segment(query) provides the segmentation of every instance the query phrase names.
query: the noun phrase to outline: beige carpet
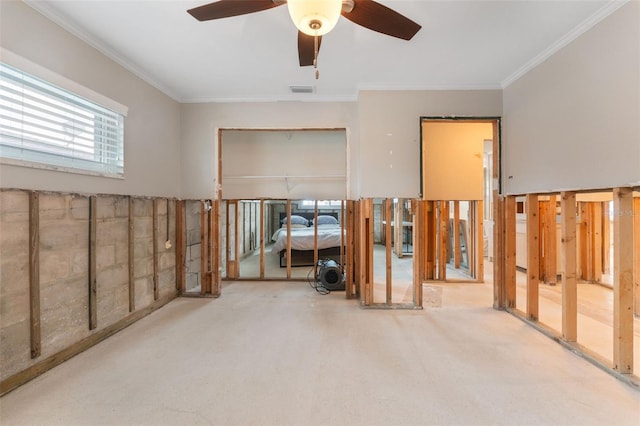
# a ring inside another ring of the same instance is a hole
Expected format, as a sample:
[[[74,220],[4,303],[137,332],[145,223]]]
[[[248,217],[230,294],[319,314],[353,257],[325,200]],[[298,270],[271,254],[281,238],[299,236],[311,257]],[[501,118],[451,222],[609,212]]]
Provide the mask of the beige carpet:
[[[220,299],[179,299],[120,333],[0,399],[0,424],[5,425],[484,425],[639,425],[640,392],[593,366],[509,314],[491,309],[491,286],[480,284],[449,284],[439,287],[441,308],[426,306],[423,311],[362,310],[356,301],[345,300],[342,291],[322,296],[300,282],[239,282],[224,286]]]

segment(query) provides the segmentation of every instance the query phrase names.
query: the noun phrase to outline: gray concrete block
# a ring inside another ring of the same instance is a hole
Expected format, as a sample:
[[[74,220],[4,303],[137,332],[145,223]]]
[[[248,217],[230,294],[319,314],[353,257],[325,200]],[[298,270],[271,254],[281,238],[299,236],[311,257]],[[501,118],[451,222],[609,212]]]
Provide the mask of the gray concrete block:
[[[68,278],[70,274],[70,264],[69,253],[53,251],[41,251],[40,256],[40,283],[43,284],[49,283],[61,279]]]
[[[40,250],[54,250],[58,249],[65,250],[72,248],[88,247],[89,233],[88,223],[81,221],[64,221],[60,220],[56,221],[47,220],[40,223]]]
[[[28,319],[23,321],[0,327],[0,380],[4,380],[12,375],[17,373],[29,366],[31,362],[30,357],[30,324]]]
[[[55,194],[40,194],[39,203],[40,221],[44,220],[61,219],[65,218],[67,214],[70,197],[69,195]]]
[[[134,217],[138,218],[139,217],[151,217],[152,215],[153,205],[152,200],[144,199],[135,199],[134,204]]]
[[[24,214],[28,214],[29,210],[29,194],[27,191],[13,190],[0,190],[0,217],[4,218],[5,214],[15,214],[19,213]]]
[[[121,219],[116,220],[98,221],[96,232],[96,241],[98,245],[113,244],[117,242],[121,242],[128,245],[128,221]]]
[[[97,196],[96,199],[96,218],[100,219],[115,218],[115,197],[111,196]]]
[[[73,196],[70,201],[70,217],[75,220],[89,220],[89,198],[81,196]]]
[[[101,245],[96,248],[96,266],[98,270],[102,270],[108,267],[115,265],[115,245]]]

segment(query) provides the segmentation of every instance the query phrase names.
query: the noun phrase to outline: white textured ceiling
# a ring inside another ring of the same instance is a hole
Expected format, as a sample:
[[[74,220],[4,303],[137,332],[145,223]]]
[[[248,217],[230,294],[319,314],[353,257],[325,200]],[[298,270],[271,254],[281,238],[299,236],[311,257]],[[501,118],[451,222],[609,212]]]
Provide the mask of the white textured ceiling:
[[[253,14],[200,23],[186,13],[187,9],[209,2],[198,0],[71,0],[31,1],[27,3],[108,55],[175,99],[182,102],[268,100],[355,100],[360,89],[475,89],[500,88],[624,4],[624,0],[536,0],[484,1],[378,0],[383,4],[419,23],[423,27],[411,41],[400,40],[365,29],[341,17],[335,29],[323,38],[319,59],[320,79],[315,79],[312,67],[299,67],[297,55],[297,31],[290,19],[286,5]],[[291,94],[289,85],[313,85],[315,90],[312,94]]]

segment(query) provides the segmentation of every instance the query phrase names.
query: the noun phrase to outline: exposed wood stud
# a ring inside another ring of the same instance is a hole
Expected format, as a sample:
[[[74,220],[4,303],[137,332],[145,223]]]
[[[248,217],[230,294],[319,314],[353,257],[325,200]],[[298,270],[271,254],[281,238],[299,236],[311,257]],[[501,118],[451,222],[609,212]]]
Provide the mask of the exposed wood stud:
[[[634,240],[634,296],[634,314],[640,316],[640,197],[638,197],[634,199],[633,230]]]
[[[345,284],[346,286],[345,297],[349,299],[358,295],[354,284],[354,263],[355,241],[355,236],[356,232],[354,216],[355,212],[355,202],[349,199],[346,204],[346,226],[347,230],[346,239],[347,239],[346,246],[346,265],[345,269],[346,273],[346,280]]]
[[[462,254],[461,249],[461,245],[459,228],[460,224],[460,202],[456,200],[457,201],[453,201],[453,230],[452,228],[453,236],[453,246],[454,268],[460,268]]]
[[[589,222],[588,213],[588,203],[584,202],[578,202],[580,216],[579,233],[580,239],[579,237],[580,246],[579,244],[580,261],[579,268],[580,278],[585,281],[589,280],[588,276],[589,276],[587,264],[588,266],[588,226]]]
[[[206,201],[203,200],[201,203],[200,226],[200,251],[201,249],[200,258],[200,295],[203,296],[206,294],[208,277],[207,271],[207,267],[206,234],[207,222],[206,218],[207,212],[207,208]],[[228,262],[229,260],[228,256],[227,258]]]
[[[527,206],[527,298],[526,309],[527,318],[537,321],[539,317],[539,261],[540,257],[539,248],[539,239],[540,241],[538,198],[537,194],[527,194],[526,198]]]
[[[318,200],[314,200],[314,218],[313,222],[314,226],[314,247],[313,252],[314,260],[314,264],[313,268],[314,268],[313,276],[316,277],[317,275],[317,268],[319,259],[318,256]]]
[[[610,262],[611,250],[611,231],[609,209],[609,202],[602,202],[603,219],[602,220],[602,272],[607,274],[611,274],[611,266]]]
[[[505,279],[505,306],[509,308],[516,308],[516,198],[513,196],[506,196],[504,203],[505,215],[504,219],[505,239],[504,275]]]
[[[135,311],[135,297],[134,260],[135,259],[134,246],[135,237],[134,230],[134,198],[130,196],[128,199],[128,281],[129,303],[129,312]]]
[[[556,217],[556,196],[552,194],[549,198],[545,221],[545,281],[547,284],[554,285],[557,283],[557,240]]]
[[[614,369],[625,374],[633,374],[633,250],[633,201],[631,188],[615,188],[613,192],[614,240],[614,289],[613,312],[614,338],[613,357]]]
[[[179,294],[185,293],[186,287],[186,272],[185,268],[186,260],[186,250],[185,227],[185,202],[182,200],[177,200],[175,206],[176,213],[175,224],[175,252],[176,260],[175,258],[176,268],[176,288]]]
[[[484,205],[482,200],[474,202],[476,213],[475,217],[476,219],[476,227],[477,231],[476,244],[477,249],[475,255],[476,263],[475,278],[480,282],[484,282],[484,209]]]
[[[260,278],[263,279],[265,275],[265,200],[260,198]]]
[[[211,200],[212,208],[210,212],[209,225],[209,254],[208,252],[210,267],[210,292],[215,297],[219,297],[221,293],[220,260],[220,235],[219,231],[220,217],[220,202],[217,200]]]
[[[505,209],[505,202],[504,197],[499,196],[495,189],[493,202],[494,206],[494,248],[493,252],[494,262],[494,268],[493,305],[494,309],[500,309],[504,308],[506,290],[505,287],[506,280],[505,273],[505,264],[499,260],[505,258],[505,223],[504,219]]]
[[[291,200],[288,199],[286,203],[287,230],[286,237],[286,275],[287,279],[291,279],[291,257],[292,253],[291,248],[291,210],[292,212],[291,204]]]
[[[561,246],[562,276],[562,336],[565,341],[572,342],[577,342],[577,252],[576,229],[576,196],[575,192],[563,192],[561,195],[561,212],[562,216],[561,229]]]
[[[97,211],[97,207],[96,196],[89,196],[89,253],[88,298],[89,330],[94,330],[97,326],[97,281],[96,258],[96,243]]]
[[[152,228],[153,260],[153,278],[154,300],[158,300],[159,296],[158,268],[158,208],[159,200],[156,198],[153,199],[152,214]]]
[[[448,250],[447,250],[449,234],[449,201],[439,201],[440,209],[439,240],[438,279],[442,281],[446,281],[446,268],[448,261]]]
[[[413,239],[412,243],[413,249],[413,304],[415,308],[422,308],[423,304],[423,286],[422,286],[424,274],[424,261],[423,253],[425,242],[423,229],[424,219],[424,208],[425,202],[421,200],[412,200],[413,220],[413,231],[412,235]]]
[[[29,284],[30,316],[30,341],[31,346],[30,350],[31,358],[38,358],[41,354],[41,326],[40,303],[40,274],[39,270],[40,266],[39,257],[40,240],[39,227],[39,193],[32,190],[29,194]]]
[[[436,262],[437,238],[437,221],[436,202],[432,201],[427,201],[425,218],[426,224],[425,230],[426,238],[425,245],[426,243],[425,252],[425,279],[430,280],[434,280],[436,277],[436,272],[437,266]]]
[[[392,249],[391,238],[387,237],[385,240],[386,264],[386,302],[389,306],[392,302]],[[390,236],[392,231],[391,228],[391,223],[392,207],[393,201],[390,197],[385,200],[385,215],[387,219],[385,225],[385,232],[387,236]],[[396,221],[396,226],[398,224]],[[397,239],[396,242],[397,245]]]

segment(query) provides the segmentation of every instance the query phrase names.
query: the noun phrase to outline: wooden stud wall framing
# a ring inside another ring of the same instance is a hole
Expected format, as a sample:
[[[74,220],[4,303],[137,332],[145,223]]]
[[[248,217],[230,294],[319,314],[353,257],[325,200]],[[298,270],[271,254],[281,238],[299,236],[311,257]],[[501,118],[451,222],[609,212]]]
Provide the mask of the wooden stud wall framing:
[[[633,200],[634,209],[633,216],[634,254],[634,306],[634,311],[635,315],[640,316],[640,197],[638,197]]]
[[[158,228],[158,199],[153,199],[152,208],[152,233],[153,255],[153,278],[154,300],[159,300],[159,292],[158,269]]]
[[[207,209],[206,202],[202,200],[201,204],[200,231],[200,245],[201,249],[200,260],[201,288],[200,295],[203,296],[207,293],[207,287],[208,275],[206,274],[207,268],[207,260],[206,249],[207,245],[206,240],[207,231],[206,233],[207,223],[206,217],[207,213]]]
[[[506,239],[505,216],[505,198],[501,196],[494,189],[494,197],[493,201],[494,207],[494,268],[493,305],[494,309],[503,309],[505,306],[506,284],[506,274],[505,263],[500,261],[500,259],[505,259],[505,243]]]
[[[291,204],[291,200],[287,200],[286,207],[287,226],[286,245],[286,275],[287,279],[291,279],[291,253],[292,255],[291,248],[291,210],[292,212]]]
[[[392,302],[392,243],[390,238],[392,231],[391,220],[389,220],[392,216],[392,208],[393,200],[388,197],[385,201],[385,215],[387,219],[385,225],[385,234],[389,237],[385,238],[386,254],[386,304],[391,306]],[[400,240],[396,240],[396,247],[398,244],[402,247],[402,239]],[[398,222],[395,222],[397,229]]]
[[[505,298],[504,305],[509,308],[516,308],[516,198],[513,196],[506,196],[504,202],[504,264],[503,266],[504,270]]]
[[[186,245],[185,230],[186,226],[185,221],[185,202],[182,200],[177,200],[175,204],[176,215],[175,216],[175,253],[176,275],[176,288],[179,294],[185,293],[186,288],[186,272],[185,268],[186,260]]]
[[[436,261],[437,221],[436,202],[432,201],[426,201],[424,220],[425,224],[424,228],[425,232],[425,246],[424,250],[425,266],[425,280],[434,280],[436,277]]]
[[[541,236],[542,234],[541,249],[542,257],[540,265],[540,277],[546,284],[555,285],[557,281],[557,254],[556,207],[556,195],[550,195],[548,201],[540,202],[540,206]]]
[[[449,201],[439,201],[439,235],[438,266],[438,279],[442,281],[446,281],[446,267],[448,260],[448,251],[449,217]]]
[[[527,318],[531,320],[537,321],[539,317],[539,261],[540,257],[539,250],[539,241],[540,237],[539,222],[538,195],[529,193],[526,197],[527,207],[527,305]]]
[[[346,206],[346,225],[347,229],[346,240],[347,238],[346,247],[346,263],[345,270],[346,276],[345,289],[345,297],[349,299],[358,296],[358,292],[354,280],[354,273],[355,237],[356,232],[355,221],[355,201],[347,201]]]
[[[461,249],[460,234],[459,230],[460,222],[460,202],[456,200],[457,201],[453,201],[453,246],[454,268],[460,268],[462,254]]]
[[[633,250],[633,201],[631,188],[615,188],[613,192],[614,236],[614,271],[613,330],[614,334],[613,357],[614,369],[625,374],[633,373]]]
[[[264,257],[265,249],[265,200],[260,198],[260,278],[264,280],[265,272],[265,255]]]
[[[478,200],[473,203],[475,206],[475,213],[476,231],[477,229],[476,237],[475,264],[473,276],[480,282],[484,282],[484,207],[483,200]]]
[[[420,200],[412,200],[413,220],[413,231],[412,235],[413,239],[412,243],[413,249],[413,304],[414,308],[422,308],[423,304],[423,291],[422,283],[424,275],[424,269],[423,254],[425,243],[423,228],[424,220],[424,212],[425,202]]]
[[[89,330],[94,330],[97,326],[97,281],[96,260],[97,248],[96,244],[97,208],[96,196],[89,196],[89,255],[88,298]]]
[[[134,267],[134,261],[135,257],[134,248],[134,241],[135,237],[134,232],[134,199],[130,196],[128,199],[128,280],[129,312],[135,311],[135,290]]]
[[[29,192],[29,289],[30,311],[30,349],[31,359],[41,356],[41,327],[40,304],[40,275],[39,248],[40,244],[39,223],[39,195],[36,191]]]
[[[562,336],[565,341],[572,342],[577,342],[577,253],[576,230],[576,196],[575,192],[563,192],[561,195],[561,210],[562,214],[561,231],[561,240],[562,279]]]

